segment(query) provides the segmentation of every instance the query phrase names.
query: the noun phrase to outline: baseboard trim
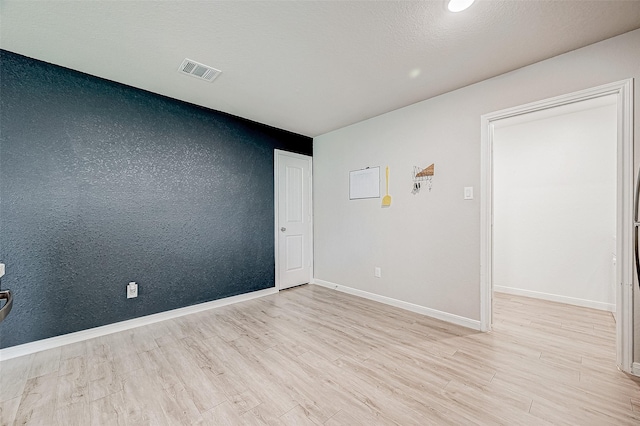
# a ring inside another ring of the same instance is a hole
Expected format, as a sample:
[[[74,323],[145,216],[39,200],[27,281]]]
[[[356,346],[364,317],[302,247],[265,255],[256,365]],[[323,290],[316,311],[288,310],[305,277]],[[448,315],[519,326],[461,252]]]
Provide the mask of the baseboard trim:
[[[311,283],[317,285],[342,292],[385,304],[417,313],[440,320],[458,325],[475,330],[480,330],[480,321],[475,320],[449,313],[433,309],[407,302],[349,287],[314,278]]]
[[[221,307],[279,293],[275,287],[198,304],[128,320],[49,338],[11,347],[0,349],[0,361],[34,353],[110,334],[151,324],[191,314]]]
[[[498,292],[540,299],[562,303],[612,312],[616,312],[616,306],[613,304],[565,296],[557,295],[541,292],[494,285],[492,290]]]

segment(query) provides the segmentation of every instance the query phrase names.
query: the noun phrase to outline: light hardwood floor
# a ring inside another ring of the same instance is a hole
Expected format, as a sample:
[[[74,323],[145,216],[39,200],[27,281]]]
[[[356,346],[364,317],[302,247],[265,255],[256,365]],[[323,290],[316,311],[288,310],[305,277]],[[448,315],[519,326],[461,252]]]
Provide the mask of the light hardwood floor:
[[[0,424],[73,425],[172,425],[189,424],[212,425],[327,425],[532,424],[611,425],[640,424],[640,382],[618,371],[615,366],[614,323],[609,313],[496,293],[494,304],[494,332],[484,334],[317,286],[302,286],[271,296],[163,322],[11,360],[0,362]]]

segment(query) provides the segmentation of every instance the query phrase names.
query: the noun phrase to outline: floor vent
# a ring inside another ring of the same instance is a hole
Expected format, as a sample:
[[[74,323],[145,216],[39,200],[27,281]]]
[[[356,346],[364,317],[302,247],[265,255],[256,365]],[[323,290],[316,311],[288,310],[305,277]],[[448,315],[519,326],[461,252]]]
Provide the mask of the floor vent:
[[[185,58],[179,68],[179,72],[204,80],[211,82],[222,73],[222,71],[194,61]]]

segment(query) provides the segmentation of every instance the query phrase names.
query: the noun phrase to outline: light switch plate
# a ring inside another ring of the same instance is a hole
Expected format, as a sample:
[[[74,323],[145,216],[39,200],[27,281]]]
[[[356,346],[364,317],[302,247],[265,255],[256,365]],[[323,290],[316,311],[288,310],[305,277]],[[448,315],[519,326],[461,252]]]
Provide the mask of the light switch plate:
[[[473,195],[473,187],[464,187],[464,200],[473,200],[474,196]]]
[[[2,277],[5,273],[5,265],[4,263],[0,263],[0,277]]]

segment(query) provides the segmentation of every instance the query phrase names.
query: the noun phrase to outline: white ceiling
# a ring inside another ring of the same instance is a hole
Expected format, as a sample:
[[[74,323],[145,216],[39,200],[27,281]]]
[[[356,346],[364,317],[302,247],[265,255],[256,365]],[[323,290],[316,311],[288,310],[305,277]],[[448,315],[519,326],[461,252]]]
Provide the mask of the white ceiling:
[[[438,95],[640,27],[640,0],[592,1],[479,0],[467,11],[456,14],[445,11],[444,0],[420,1],[48,1],[1,0],[0,5],[0,48],[122,83],[312,137]],[[224,71],[212,84],[176,72],[185,57]]]

